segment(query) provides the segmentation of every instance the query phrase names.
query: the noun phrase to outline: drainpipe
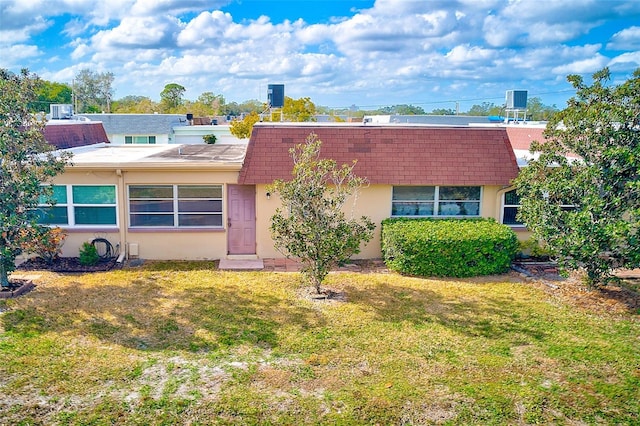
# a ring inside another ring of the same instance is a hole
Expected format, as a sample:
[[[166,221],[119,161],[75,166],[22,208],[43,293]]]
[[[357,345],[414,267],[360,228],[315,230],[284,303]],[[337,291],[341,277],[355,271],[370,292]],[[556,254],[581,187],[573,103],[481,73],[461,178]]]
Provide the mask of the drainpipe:
[[[126,235],[127,218],[126,211],[126,197],[125,195],[126,191],[124,174],[121,169],[116,169],[116,174],[118,177],[118,183],[117,187],[118,195],[118,212],[117,210],[119,227],[120,245],[120,254],[117,261],[123,261],[126,257],[126,250],[127,246]]]

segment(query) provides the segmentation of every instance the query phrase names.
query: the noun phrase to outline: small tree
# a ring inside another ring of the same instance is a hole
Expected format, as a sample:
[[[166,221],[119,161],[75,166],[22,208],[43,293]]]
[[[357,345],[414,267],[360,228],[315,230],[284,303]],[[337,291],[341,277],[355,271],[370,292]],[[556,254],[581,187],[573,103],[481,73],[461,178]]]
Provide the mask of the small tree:
[[[5,69],[0,69],[0,134],[0,283],[2,287],[9,287],[8,273],[15,269],[15,259],[20,252],[26,229],[38,226],[36,208],[42,200],[50,200],[52,188],[43,184],[58,174],[63,172],[70,155],[66,153],[55,155],[51,152],[53,147],[45,142],[43,131],[45,122],[39,121],[30,113],[28,105],[36,98],[41,79],[24,69],[17,75]]]
[[[313,132],[307,138],[306,143],[297,145],[289,150],[294,162],[291,181],[277,180],[269,187],[269,191],[280,196],[283,205],[271,219],[270,229],[277,249],[286,255],[299,258],[302,264],[302,272],[305,277],[315,288],[317,292],[321,293],[321,284],[332,267],[359,252],[361,243],[369,241],[372,237],[375,226],[371,220],[364,216],[359,220],[346,218],[343,208],[350,197],[355,196],[361,187],[366,183],[366,179],[358,177],[352,172],[355,164],[338,166],[334,160],[320,158],[321,142]]]
[[[183,104],[183,96],[186,89],[182,86],[176,83],[171,83],[166,85],[163,90],[160,94],[161,102],[160,102],[164,112],[172,112],[181,105]]]
[[[230,133],[240,139],[249,138],[251,134],[254,124],[258,122],[260,118],[258,114],[253,111],[245,116],[242,120],[236,120],[231,123],[230,128]]]
[[[586,281],[589,287],[598,287],[612,278],[612,272],[616,267],[640,267],[640,69],[636,70],[632,78],[617,86],[606,85],[611,75],[606,68],[593,75],[594,80],[591,86],[585,84],[580,76],[572,75],[567,78],[576,89],[576,96],[569,100],[567,108],[553,116],[545,131],[545,143],[533,143],[530,151],[540,153],[539,157],[522,170],[515,183],[521,202],[519,217],[532,231],[536,238],[544,241],[559,257],[559,263],[566,269],[583,269],[586,273]],[[567,158],[567,154],[577,154],[580,158],[572,161]]]

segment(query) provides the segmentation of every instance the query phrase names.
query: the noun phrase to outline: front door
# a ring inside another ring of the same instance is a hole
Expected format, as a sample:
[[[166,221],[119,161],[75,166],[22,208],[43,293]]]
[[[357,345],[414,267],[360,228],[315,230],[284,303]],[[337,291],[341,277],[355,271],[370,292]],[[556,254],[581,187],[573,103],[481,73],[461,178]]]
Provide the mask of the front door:
[[[227,218],[228,254],[233,255],[256,254],[256,237],[255,186],[249,185],[228,185],[228,205]]]

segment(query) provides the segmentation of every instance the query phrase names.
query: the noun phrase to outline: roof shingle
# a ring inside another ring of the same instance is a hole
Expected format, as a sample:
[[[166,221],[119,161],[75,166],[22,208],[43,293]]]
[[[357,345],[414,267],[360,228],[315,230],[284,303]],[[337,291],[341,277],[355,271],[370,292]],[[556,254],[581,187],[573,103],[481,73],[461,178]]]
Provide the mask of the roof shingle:
[[[339,164],[348,164],[357,159],[355,174],[365,177],[373,184],[410,185],[508,185],[518,172],[518,166],[505,129],[501,128],[447,127],[349,125],[339,126],[259,124],[254,127],[239,180],[239,184],[252,184],[269,183],[276,179],[290,180],[293,163],[288,150],[296,144],[303,143],[312,131],[322,141],[321,156],[335,160]]]
[[[47,124],[44,129],[44,136],[46,141],[58,149],[65,149],[95,144],[102,143],[110,143],[102,123],[78,122],[68,123],[70,124]]]

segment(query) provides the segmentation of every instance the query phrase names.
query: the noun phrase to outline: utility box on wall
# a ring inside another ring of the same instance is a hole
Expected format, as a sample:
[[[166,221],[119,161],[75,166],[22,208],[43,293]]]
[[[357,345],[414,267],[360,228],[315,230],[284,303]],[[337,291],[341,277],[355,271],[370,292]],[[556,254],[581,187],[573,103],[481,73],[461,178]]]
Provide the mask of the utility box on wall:
[[[525,110],[527,107],[527,100],[528,92],[525,90],[508,90],[506,93],[506,109],[512,109]]]
[[[284,84],[268,84],[268,92],[267,94],[269,106],[272,108],[282,108],[284,105]]]

